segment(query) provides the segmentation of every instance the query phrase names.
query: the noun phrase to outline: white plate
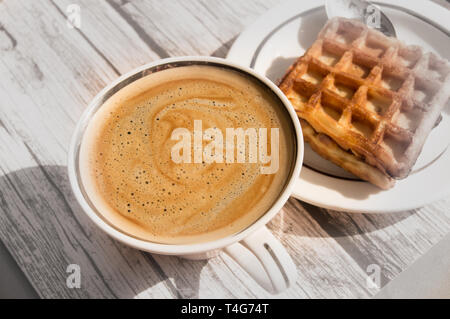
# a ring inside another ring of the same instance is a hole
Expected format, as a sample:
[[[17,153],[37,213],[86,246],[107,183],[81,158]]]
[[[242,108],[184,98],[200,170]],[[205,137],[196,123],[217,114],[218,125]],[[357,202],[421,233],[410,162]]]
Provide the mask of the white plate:
[[[450,142],[450,106],[443,113],[443,119],[439,126],[431,133],[417,162],[409,177],[398,182],[394,188],[388,191],[383,191],[366,182],[362,182],[352,175],[322,158],[309,149],[305,149],[305,165],[293,193],[294,197],[309,203],[329,209],[352,212],[381,213],[401,211],[417,208],[434,201],[450,195],[450,150],[447,150]],[[277,83],[294,60],[308,49],[327,20],[323,5],[325,1],[306,1],[290,0],[270,10],[244,31],[235,42],[230,50],[227,58],[236,62],[253,68]],[[429,1],[412,0],[387,1],[376,1],[394,24],[399,39],[408,44],[417,44],[450,60],[450,11]]]

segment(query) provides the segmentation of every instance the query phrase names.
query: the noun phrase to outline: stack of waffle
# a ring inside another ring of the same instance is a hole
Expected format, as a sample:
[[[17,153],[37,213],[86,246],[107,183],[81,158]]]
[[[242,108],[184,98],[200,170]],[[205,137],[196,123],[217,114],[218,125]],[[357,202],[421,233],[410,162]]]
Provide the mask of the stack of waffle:
[[[450,98],[450,63],[431,53],[423,53],[420,47],[405,45],[396,39],[385,36],[379,32],[368,28],[362,22],[341,18],[334,18],[327,23],[310,49],[291,66],[280,85],[281,90],[286,94],[296,110],[301,122],[305,139],[317,153],[364,180],[368,181],[383,189],[389,189],[395,184],[395,180],[407,177],[416,161],[431,130],[440,120],[442,111]]]

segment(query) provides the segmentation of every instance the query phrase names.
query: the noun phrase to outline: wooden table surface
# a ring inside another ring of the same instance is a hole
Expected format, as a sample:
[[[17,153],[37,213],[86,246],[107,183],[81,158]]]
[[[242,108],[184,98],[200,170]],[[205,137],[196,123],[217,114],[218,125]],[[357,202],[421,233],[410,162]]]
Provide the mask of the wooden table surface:
[[[242,298],[279,297],[294,298],[371,297],[379,290],[367,284],[367,276],[377,264],[381,270],[381,287],[389,282],[450,232],[450,199],[446,199],[416,210],[393,214],[349,214],[325,210],[291,199],[269,227],[288,249],[297,267],[299,276],[296,285],[280,295],[272,296],[256,285],[250,277],[225,255],[206,261],[189,261],[174,257],[152,255],[129,248],[104,235],[85,215],[71,192],[66,165],[69,142],[76,123],[89,101],[106,85],[122,74],[141,65],[164,57],[184,55],[211,55],[224,57],[237,35],[261,14],[277,4],[280,0],[205,0],[201,1],[87,0],[0,0],[0,239],[39,296],[43,298],[182,298]],[[71,289],[66,286],[67,268],[71,264],[79,264],[81,271],[81,289]],[[68,28],[67,9],[70,4],[78,4],[81,9],[81,28]]]

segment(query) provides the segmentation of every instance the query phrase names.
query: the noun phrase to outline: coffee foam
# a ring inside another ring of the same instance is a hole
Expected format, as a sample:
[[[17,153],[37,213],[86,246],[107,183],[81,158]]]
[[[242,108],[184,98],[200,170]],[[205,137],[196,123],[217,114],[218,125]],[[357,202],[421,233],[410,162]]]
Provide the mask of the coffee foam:
[[[280,102],[269,92],[253,80],[235,71],[209,66],[185,66],[166,70],[151,74],[125,87],[109,99],[93,117],[84,135],[80,151],[80,169],[83,185],[90,199],[102,217],[116,228],[132,236],[158,243],[177,244],[201,242],[223,237],[239,232],[253,223],[267,211],[278,197],[288,177],[293,161],[293,137],[288,129],[291,124]],[[177,128],[186,128],[192,132],[195,120],[202,120],[203,129],[218,128],[223,132],[228,128],[280,128],[280,169],[274,175],[260,175],[260,164],[239,163],[227,164],[175,164],[171,158],[171,150],[176,141],[171,140],[171,132]]]

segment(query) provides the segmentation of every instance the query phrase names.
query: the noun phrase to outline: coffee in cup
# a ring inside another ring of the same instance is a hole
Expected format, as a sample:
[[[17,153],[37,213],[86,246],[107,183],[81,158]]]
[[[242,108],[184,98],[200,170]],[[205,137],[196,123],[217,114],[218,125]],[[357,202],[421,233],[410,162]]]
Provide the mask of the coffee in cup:
[[[270,209],[283,191],[293,168],[296,154],[293,124],[285,107],[270,89],[261,83],[238,70],[222,66],[202,65],[187,65],[159,70],[143,77],[120,89],[103,104],[91,119],[83,137],[80,149],[79,169],[82,183],[90,201],[104,220],[120,231],[136,238],[162,244],[186,244],[210,241],[237,233],[249,227]]]

